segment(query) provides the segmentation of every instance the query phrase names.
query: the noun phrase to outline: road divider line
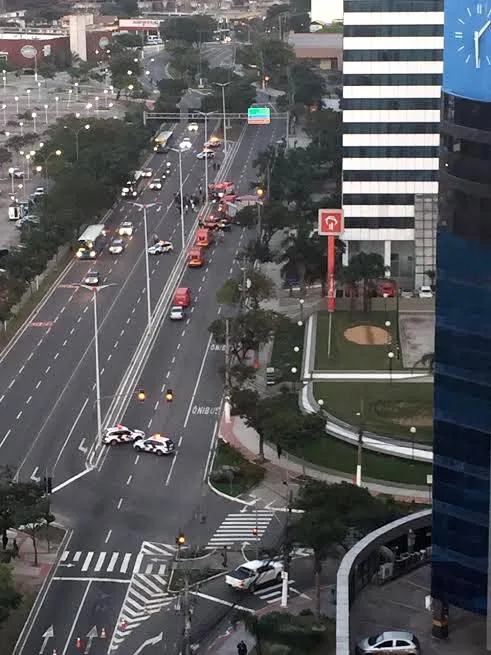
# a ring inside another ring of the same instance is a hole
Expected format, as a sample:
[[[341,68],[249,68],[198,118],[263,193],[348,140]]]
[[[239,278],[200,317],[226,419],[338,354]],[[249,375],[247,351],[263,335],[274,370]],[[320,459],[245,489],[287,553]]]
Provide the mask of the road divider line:
[[[72,644],[73,637],[74,635],[74,631],[79,619],[86,600],[92,585],[92,581],[89,581],[81,599],[70,630],[69,635],[65,644],[61,655],[66,655],[69,648]]]
[[[53,475],[56,468],[71,437],[75,430],[76,426],[89,402],[89,398],[87,397],[84,402],[70,430],[64,442],[60,451],[57,456],[55,461],[51,469],[51,474]]]
[[[202,360],[197,379],[189,405],[183,426],[185,429],[188,423],[194,401],[201,378],[210,348],[213,337],[210,333]]]

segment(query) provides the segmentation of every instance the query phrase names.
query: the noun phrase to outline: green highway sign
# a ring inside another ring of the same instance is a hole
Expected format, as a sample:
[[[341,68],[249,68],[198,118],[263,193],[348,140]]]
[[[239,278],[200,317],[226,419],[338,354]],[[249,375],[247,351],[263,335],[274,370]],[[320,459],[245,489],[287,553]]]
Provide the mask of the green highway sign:
[[[248,110],[248,125],[267,125],[271,123],[270,111],[270,107],[249,107]]]

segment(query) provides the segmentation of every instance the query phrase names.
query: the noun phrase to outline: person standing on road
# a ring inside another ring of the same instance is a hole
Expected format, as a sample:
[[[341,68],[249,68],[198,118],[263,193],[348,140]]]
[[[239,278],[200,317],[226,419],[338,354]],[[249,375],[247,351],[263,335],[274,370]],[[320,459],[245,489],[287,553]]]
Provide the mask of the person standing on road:
[[[238,655],[247,655],[248,650],[247,646],[243,640],[241,640],[237,645],[237,649]]]

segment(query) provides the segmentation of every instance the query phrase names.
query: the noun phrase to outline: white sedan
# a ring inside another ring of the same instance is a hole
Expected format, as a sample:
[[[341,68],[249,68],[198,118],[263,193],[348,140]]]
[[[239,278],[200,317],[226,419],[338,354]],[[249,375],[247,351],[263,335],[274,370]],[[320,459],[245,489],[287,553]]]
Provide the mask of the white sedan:
[[[150,168],[146,168],[141,171],[143,177],[151,178],[153,174],[153,170]]]
[[[188,128],[187,128],[189,132],[198,132],[199,128],[198,123],[194,122],[192,122],[188,124]]]
[[[134,231],[134,227],[131,221],[124,221],[120,226],[118,230],[118,234],[121,236],[132,236]]]
[[[197,154],[197,158],[200,159],[211,159],[215,157],[215,153],[212,149],[208,148],[206,148],[201,152]]]
[[[278,560],[252,560],[243,564],[225,576],[225,583],[232,588],[243,591],[253,591],[258,587],[262,585],[281,580],[281,575],[284,569],[283,563]]]
[[[94,286],[98,286],[100,282],[100,275],[97,271],[89,270],[85,277],[83,281],[85,285]]]
[[[140,439],[134,442],[134,447],[137,452],[147,452],[155,454],[158,456],[174,454],[175,452],[175,445],[173,441],[167,437],[159,434],[155,434],[150,437]]]
[[[160,241],[148,248],[148,253],[152,255],[158,255],[174,251],[173,250],[173,244],[168,241]]]
[[[182,150],[190,150],[192,147],[192,143],[190,138],[188,137],[186,137],[180,142],[179,147]]]
[[[161,190],[162,188],[162,182],[160,179],[156,178],[152,179],[149,185],[149,189],[152,190]]]
[[[418,292],[419,298],[433,298],[433,292],[430,286],[426,286],[425,285],[421,286]]]
[[[123,239],[117,238],[119,239],[113,239],[109,247],[109,253],[114,254],[121,254],[123,251],[125,247],[125,243]]]
[[[144,431],[131,429],[123,425],[118,425],[108,428],[104,431],[102,439],[103,443],[111,445],[117,445],[123,443],[132,443],[138,440],[146,438]]]
[[[181,306],[172,306],[170,310],[169,315],[170,320],[183,320],[185,317],[185,311],[183,307]]]

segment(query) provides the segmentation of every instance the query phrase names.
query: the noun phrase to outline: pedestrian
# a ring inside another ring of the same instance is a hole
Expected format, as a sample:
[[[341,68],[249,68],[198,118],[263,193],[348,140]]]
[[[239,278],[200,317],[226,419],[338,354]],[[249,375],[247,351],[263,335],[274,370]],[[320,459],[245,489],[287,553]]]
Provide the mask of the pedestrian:
[[[186,203],[184,207],[185,213],[187,214],[189,209],[189,205]]]
[[[6,550],[8,543],[8,537],[6,533],[7,532],[4,532],[2,538],[3,551],[4,550]]]
[[[276,446],[276,450],[278,459],[280,459],[282,454],[282,448],[279,442],[278,444],[277,442]]]
[[[195,208],[194,200],[192,199],[190,200],[191,208],[194,212]]]
[[[238,655],[247,655],[248,650],[247,646],[243,640],[241,640],[237,645],[237,649]]]
[[[199,194],[202,195],[203,193],[203,189],[202,185],[199,185],[198,190]]]
[[[19,547],[15,538],[14,537],[12,548],[14,557],[19,557]]]
[[[155,246],[159,241],[159,238],[157,234],[154,234],[153,237],[153,242]]]
[[[222,560],[222,564],[223,568],[227,568],[228,564],[228,558],[227,547],[225,546],[222,551],[221,554]]]

